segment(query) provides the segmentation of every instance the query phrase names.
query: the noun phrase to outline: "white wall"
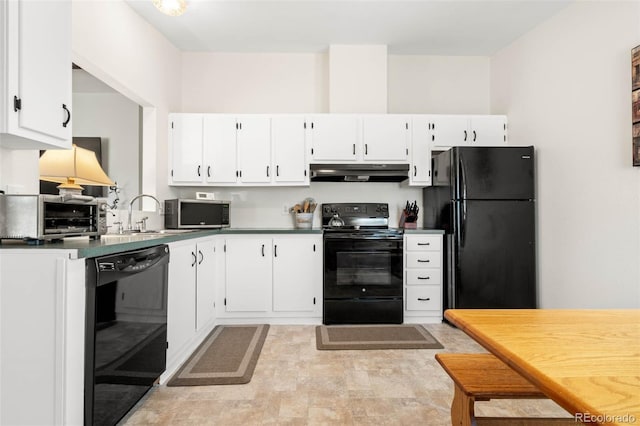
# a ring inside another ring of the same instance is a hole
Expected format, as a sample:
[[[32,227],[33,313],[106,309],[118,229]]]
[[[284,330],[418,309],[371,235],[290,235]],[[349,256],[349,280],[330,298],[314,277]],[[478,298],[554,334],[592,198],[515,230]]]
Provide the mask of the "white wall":
[[[74,93],[73,98],[74,113],[73,130],[73,137],[101,137],[104,150],[103,155],[103,167],[108,176],[117,183],[120,190],[119,198],[122,205],[129,202],[135,195],[140,194],[140,181],[139,177],[140,163],[139,148],[140,144],[139,125],[139,106],[127,98],[118,93]]]
[[[38,164],[39,154],[39,150],[15,150],[0,148],[0,189],[8,193],[36,194],[39,193],[39,169]]]
[[[397,228],[401,210],[405,205],[406,201],[417,201],[422,211],[422,189],[408,187],[406,183],[371,183],[355,182],[345,183],[323,182],[313,182],[309,187],[267,188],[209,188],[203,189],[209,192],[214,192],[216,199],[232,201],[230,215],[233,227],[246,228],[294,228],[294,222],[291,214],[283,213],[284,207],[290,208],[299,203],[308,197],[314,198],[318,204],[314,217],[314,227],[318,229],[321,225],[320,204],[325,203],[348,202],[385,202],[389,203],[390,210],[389,214],[390,226]],[[180,197],[189,198],[195,198],[195,191],[202,191],[202,188],[180,188]]]
[[[388,68],[387,63],[387,45],[330,45],[329,50],[329,113],[386,113],[388,104],[387,77]]]
[[[630,49],[640,43],[640,2],[594,2],[580,1],[574,3],[491,58],[491,112],[508,114],[511,144],[535,145],[537,149],[537,173],[539,288],[541,308],[573,308],[640,307],[640,169],[631,167]]]
[[[327,74],[327,55],[307,53],[295,54],[273,53],[254,54],[236,53],[187,53],[182,54],[182,104],[180,112],[192,112],[265,113],[288,113],[327,112],[328,107]]]
[[[87,71],[139,105],[145,108],[143,125],[143,166],[146,175],[155,176],[155,182],[143,182],[143,190],[153,192],[161,198],[170,198],[173,193],[167,185],[168,161],[168,113],[180,109],[180,69],[181,53],[122,0],[106,1],[74,0],[72,8],[72,39],[73,61]]]
[[[388,113],[429,113],[452,114],[488,114],[490,103],[489,88],[490,70],[488,57],[457,57],[413,55],[390,55],[388,59]]]

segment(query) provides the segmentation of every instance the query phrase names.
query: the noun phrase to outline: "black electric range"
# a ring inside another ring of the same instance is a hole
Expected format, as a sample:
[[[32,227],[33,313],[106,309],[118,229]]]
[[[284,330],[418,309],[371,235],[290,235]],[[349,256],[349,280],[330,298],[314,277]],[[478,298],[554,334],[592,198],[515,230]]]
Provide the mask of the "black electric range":
[[[401,229],[389,228],[389,208],[387,203],[336,203],[322,205],[322,220],[324,235],[323,324],[368,324],[383,323],[398,324],[403,322],[403,233]]]

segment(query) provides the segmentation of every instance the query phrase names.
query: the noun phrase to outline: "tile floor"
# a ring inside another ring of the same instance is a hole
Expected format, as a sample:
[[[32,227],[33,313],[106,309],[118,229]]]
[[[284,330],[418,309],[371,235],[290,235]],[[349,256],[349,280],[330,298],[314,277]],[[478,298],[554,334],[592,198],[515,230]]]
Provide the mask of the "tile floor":
[[[169,425],[242,425],[261,424],[304,425],[308,424],[371,425],[450,425],[449,408],[453,393],[453,384],[434,358],[434,354],[440,351],[457,352],[483,352],[483,349],[462,332],[445,324],[424,326],[445,346],[445,350],[318,351],[315,347],[315,326],[271,326],[251,382],[245,385],[182,387],[156,386],[121,423],[128,425],[152,424]],[[550,400],[495,400],[477,404],[477,413],[486,416],[546,416],[569,417],[564,410]]]

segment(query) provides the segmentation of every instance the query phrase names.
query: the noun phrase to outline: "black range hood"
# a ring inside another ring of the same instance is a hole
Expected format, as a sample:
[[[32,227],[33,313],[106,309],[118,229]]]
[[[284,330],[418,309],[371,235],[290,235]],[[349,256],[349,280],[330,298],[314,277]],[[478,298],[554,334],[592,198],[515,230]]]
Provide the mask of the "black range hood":
[[[400,182],[408,178],[409,164],[372,164],[310,164],[310,174],[310,181],[338,182]]]

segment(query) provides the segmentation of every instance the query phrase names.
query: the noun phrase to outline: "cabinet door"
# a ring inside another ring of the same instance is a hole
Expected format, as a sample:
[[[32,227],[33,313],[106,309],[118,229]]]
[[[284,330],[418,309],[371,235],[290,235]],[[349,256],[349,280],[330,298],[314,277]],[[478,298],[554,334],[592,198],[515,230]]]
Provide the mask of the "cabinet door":
[[[476,146],[497,146],[506,145],[507,141],[506,126],[506,116],[498,115],[487,115],[483,116],[480,115],[476,116],[472,116],[470,120],[471,137],[470,144]]]
[[[311,238],[273,238],[273,310],[280,312],[313,312],[320,302],[321,294],[322,261],[321,252],[321,239]]]
[[[432,123],[432,127],[434,136],[433,141],[433,147],[446,149],[450,147],[468,145],[471,138],[471,133],[469,129],[469,117],[465,115],[439,115],[433,116]]]
[[[270,118],[263,116],[244,116],[237,119],[238,124],[237,137],[239,161],[240,181],[244,183],[270,183],[272,178],[271,159]]]
[[[410,175],[409,185],[426,186],[431,184],[431,140],[433,136],[431,128],[432,123],[429,117],[413,118],[411,130],[412,134],[411,143],[411,154]]]
[[[356,153],[360,145],[360,121],[358,117],[354,115],[337,115],[330,114],[326,115],[319,115],[311,117],[311,121],[306,124],[311,127],[312,153],[312,158],[313,162],[339,161],[352,161],[356,159]]]
[[[271,239],[267,238],[261,239],[238,239],[226,239],[226,312],[264,312],[270,309],[271,302],[272,268]]]
[[[403,115],[365,115],[363,119],[363,160],[368,161],[403,161],[407,160],[407,155],[409,136],[409,126],[408,117]]]
[[[273,180],[278,183],[309,183],[307,169],[305,141],[305,121],[303,116],[273,116],[271,123],[272,139],[274,159],[273,163],[275,175]]]
[[[171,166],[171,183],[201,183],[203,180],[202,154],[203,134],[203,123],[201,114],[171,114],[169,118],[170,122],[171,148],[172,155]]]
[[[215,267],[216,264],[215,241],[212,239],[208,241],[197,243],[197,268],[196,291],[196,328],[198,331],[211,322],[215,316],[215,278],[216,274]]]
[[[167,336],[168,344],[167,359],[172,360],[195,334],[196,326],[195,318],[196,284],[196,272],[197,256],[195,244],[186,245],[170,245],[170,261],[168,271],[169,282],[168,289],[168,303]]]
[[[235,116],[209,114],[205,114],[203,120],[203,171],[206,183],[233,183],[237,182],[237,175],[238,169],[237,160],[236,137],[236,121]]]
[[[9,134],[30,140],[21,139],[19,143],[11,144],[12,148],[46,148],[50,147],[71,148],[71,104],[72,100],[71,81],[71,2],[21,1],[6,1],[0,12],[0,19],[3,29],[8,28],[0,54],[6,47],[7,51],[3,56],[7,62],[0,65],[4,69],[2,73],[7,85],[6,99],[2,99],[7,116],[6,127],[0,125]],[[15,112],[14,97],[22,103]]]

